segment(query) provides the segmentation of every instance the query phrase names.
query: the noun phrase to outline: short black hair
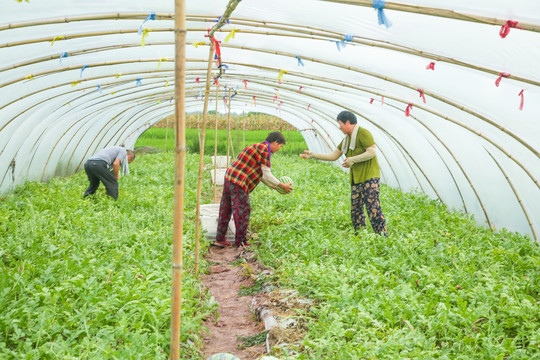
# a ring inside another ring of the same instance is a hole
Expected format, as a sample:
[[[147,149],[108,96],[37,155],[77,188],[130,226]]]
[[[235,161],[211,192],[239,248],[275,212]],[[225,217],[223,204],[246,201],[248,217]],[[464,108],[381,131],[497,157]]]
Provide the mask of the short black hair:
[[[269,133],[266,139],[269,143],[276,141],[280,144],[286,144],[286,141],[284,136],[281,132],[275,131],[277,132],[273,132]]]
[[[345,124],[348,120],[350,124],[357,124],[357,119],[355,115],[351,112],[349,111],[343,111],[339,113],[337,117],[337,120]]]

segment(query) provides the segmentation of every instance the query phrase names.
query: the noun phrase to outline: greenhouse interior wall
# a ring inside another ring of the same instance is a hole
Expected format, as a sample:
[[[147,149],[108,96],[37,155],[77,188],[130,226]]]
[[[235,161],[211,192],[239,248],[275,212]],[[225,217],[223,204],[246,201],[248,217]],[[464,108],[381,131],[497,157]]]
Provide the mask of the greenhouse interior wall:
[[[228,20],[214,34],[222,56],[213,62],[209,109],[216,108],[216,87],[219,82],[218,109],[224,113],[230,96],[231,112],[255,111],[278,116],[301,131],[311,152],[332,152],[343,139],[335,117],[342,109],[354,112],[361,126],[369,130],[376,140],[383,183],[406,192],[415,190],[471,215],[480,223],[495,230],[504,228],[525,234],[538,241],[540,222],[540,32],[540,2],[533,0],[416,0],[407,2],[286,0],[266,1],[190,0],[186,2],[186,52],[185,107],[188,112],[203,110],[210,39],[206,36],[232,2],[236,8]],[[174,113],[175,58],[174,1],[106,0],[86,1],[66,0],[8,0],[0,17],[1,90],[0,121],[0,193],[5,194],[26,181],[44,181],[80,171],[86,159],[104,146],[121,145],[131,149],[140,135],[155,123]]]

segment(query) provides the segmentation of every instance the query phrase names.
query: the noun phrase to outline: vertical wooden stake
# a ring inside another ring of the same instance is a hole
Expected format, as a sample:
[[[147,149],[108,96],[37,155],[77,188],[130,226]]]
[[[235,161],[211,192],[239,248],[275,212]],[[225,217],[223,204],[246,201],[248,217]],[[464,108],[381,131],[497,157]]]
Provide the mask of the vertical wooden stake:
[[[213,202],[217,204],[217,166],[216,168],[217,162],[217,154],[218,132],[218,104],[219,90],[219,86],[216,86],[216,101],[215,122],[215,143],[214,150],[215,148],[214,155],[215,162],[214,169],[214,193]]]
[[[165,142],[165,152],[167,152],[167,147],[168,131],[168,126],[169,128],[168,121],[169,117],[167,115],[166,120],[166,125]]]
[[[185,182],[185,159],[186,155],[185,136],[185,58],[186,36],[185,9],[185,0],[175,0],[175,121],[175,169],[174,192],[173,237],[172,276],[172,294],[170,356],[172,360],[179,360],[181,312],[182,286],[183,256],[183,242],[182,244],[183,228],[184,190]]]
[[[227,167],[229,166],[230,150],[231,137],[230,130],[230,115],[231,107],[230,105],[231,101],[231,90],[229,87],[228,94],[229,101],[228,103],[228,107],[227,126]]]
[[[212,64],[214,50],[213,45],[210,46],[208,64],[206,83],[205,96],[203,111],[203,121],[201,127],[200,152],[198,180],[197,195],[196,216],[195,225],[196,223],[195,242],[195,275],[198,276],[199,264],[200,234],[200,223],[199,219],[200,215],[201,193],[202,189],[202,183],[204,160],[205,136],[208,113],[207,115],[209,97],[211,76]]]

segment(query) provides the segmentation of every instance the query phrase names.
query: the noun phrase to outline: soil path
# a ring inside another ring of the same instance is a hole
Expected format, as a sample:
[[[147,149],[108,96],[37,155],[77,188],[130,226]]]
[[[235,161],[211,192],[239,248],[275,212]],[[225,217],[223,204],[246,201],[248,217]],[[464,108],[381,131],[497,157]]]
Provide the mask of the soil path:
[[[239,296],[238,291],[243,287],[253,286],[254,282],[246,273],[244,267],[230,264],[247,254],[243,248],[219,248],[212,245],[206,259],[212,263],[209,269],[209,273],[201,276],[202,281],[219,304],[218,316],[207,319],[204,323],[210,333],[205,335],[205,345],[203,349],[204,359],[216,353],[227,353],[234,354],[242,360],[255,360],[266,353],[266,346],[262,344],[243,349],[239,348],[243,343],[237,336],[243,337],[256,335],[264,331],[264,325],[258,321],[250,309],[253,296]]]

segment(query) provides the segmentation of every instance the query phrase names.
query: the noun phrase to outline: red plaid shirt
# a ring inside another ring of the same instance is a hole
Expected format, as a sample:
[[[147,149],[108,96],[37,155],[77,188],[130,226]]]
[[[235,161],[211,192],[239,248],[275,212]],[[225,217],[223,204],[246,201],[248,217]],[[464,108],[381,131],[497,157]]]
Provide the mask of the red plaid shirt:
[[[225,179],[242,187],[246,192],[251,193],[261,180],[262,178],[262,171],[261,164],[270,168],[270,157],[271,155],[268,142],[263,142],[248,146],[240,153],[236,159],[228,168],[225,175]]]

